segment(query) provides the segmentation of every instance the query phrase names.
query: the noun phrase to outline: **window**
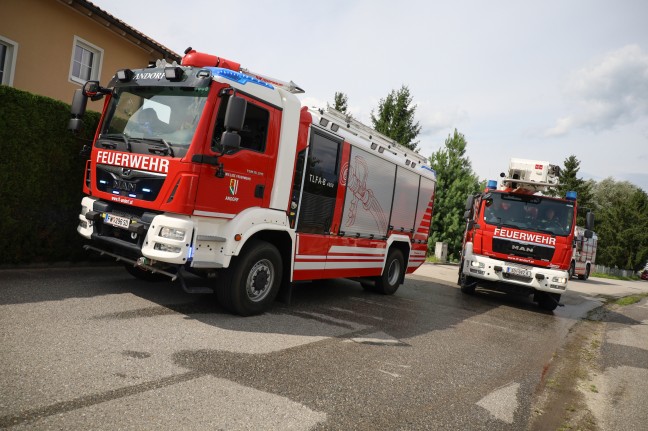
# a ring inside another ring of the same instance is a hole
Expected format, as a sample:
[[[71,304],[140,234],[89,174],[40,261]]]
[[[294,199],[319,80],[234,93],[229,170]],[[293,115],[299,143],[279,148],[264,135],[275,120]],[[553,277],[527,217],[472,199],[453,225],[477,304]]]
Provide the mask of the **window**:
[[[238,133],[241,138],[240,149],[246,149],[262,153],[265,152],[269,121],[269,112],[249,101],[248,100],[243,127]],[[224,125],[224,121],[229,95],[224,95],[218,114],[213,136],[212,149],[217,152],[221,152],[220,142],[222,134],[225,130]]]
[[[12,86],[13,82],[18,46],[19,45],[15,42],[0,35],[0,84]]]
[[[300,232],[320,234],[329,233],[335,208],[338,184],[338,175],[340,163],[340,152],[342,141],[337,137],[313,129],[310,141],[310,147],[306,165],[306,169],[297,230]]]
[[[74,39],[69,78],[72,82],[83,84],[89,80],[100,80],[100,72],[103,53],[102,49],[76,36],[75,35]]]

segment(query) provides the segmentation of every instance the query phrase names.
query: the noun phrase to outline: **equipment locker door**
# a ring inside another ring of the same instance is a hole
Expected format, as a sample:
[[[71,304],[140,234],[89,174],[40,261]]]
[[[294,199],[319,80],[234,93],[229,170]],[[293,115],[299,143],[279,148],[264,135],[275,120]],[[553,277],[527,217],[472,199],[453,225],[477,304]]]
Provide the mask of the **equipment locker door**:
[[[296,225],[297,239],[295,250],[294,280],[325,278],[324,270],[330,243],[331,228],[336,206],[342,143],[342,139],[314,127],[311,132],[310,143],[302,181],[303,186],[299,194]],[[299,183],[296,178],[295,185]]]

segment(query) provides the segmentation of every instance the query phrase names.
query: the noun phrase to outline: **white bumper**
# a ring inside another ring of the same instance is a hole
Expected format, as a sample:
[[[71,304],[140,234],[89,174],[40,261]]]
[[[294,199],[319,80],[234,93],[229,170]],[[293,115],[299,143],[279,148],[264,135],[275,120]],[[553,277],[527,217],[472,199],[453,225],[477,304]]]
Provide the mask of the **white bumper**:
[[[94,222],[86,218],[86,213],[93,209],[93,204],[97,200],[86,196],[82,198],[82,206],[81,211],[79,215],[79,224],[77,228],[78,233],[87,239],[91,239],[91,236],[94,231]]]
[[[246,241],[257,232],[264,230],[282,230],[290,233],[288,219],[284,212],[260,208],[248,208],[232,220],[218,218],[182,215],[169,213],[156,215],[151,221],[140,251],[142,256],[153,261],[182,265],[189,263],[191,267],[206,269],[228,268],[232,257],[238,255]],[[92,239],[98,224],[86,218],[88,211],[94,211],[94,204],[99,200],[84,196],[77,231],[86,238]],[[134,245],[131,243],[123,245]]]
[[[150,259],[175,264],[184,264],[188,262],[193,254],[191,245],[194,228],[194,224],[189,216],[167,215],[162,215],[157,215],[153,220],[147,232],[142,249],[142,255]]]
[[[473,254],[473,247],[472,243],[467,243],[464,252],[464,262],[462,270],[463,274],[470,277],[496,283],[497,282],[553,293],[562,294],[567,288],[568,275],[567,271],[537,267],[500,260]]]

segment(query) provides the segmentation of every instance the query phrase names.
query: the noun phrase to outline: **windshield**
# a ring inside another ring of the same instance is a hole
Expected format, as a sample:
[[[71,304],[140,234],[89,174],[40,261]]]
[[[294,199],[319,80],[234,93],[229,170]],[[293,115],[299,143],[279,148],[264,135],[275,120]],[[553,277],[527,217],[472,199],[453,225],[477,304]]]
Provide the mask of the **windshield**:
[[[142,148],[136,143],[144,143],[150,146],[160,147],[168,155],[180,157],[186,153],[191,142],[207,99],[208,88],[146,86],[136,87],[117,87],[107,111],[107,117],[102,127],[99,138],[115,142],[111,148],[124,147],[123,151],[148,152],[151,148]],[[106,145],[98,141],[98,145]]]
[[[490,225],[511,227],[526,230],[542,232],[560,236],[566,236],[570,234],[574,213],[574,203],[562,201],[540,196],[518,195],[499,193],[489,193],[484,198],[484,221]]]

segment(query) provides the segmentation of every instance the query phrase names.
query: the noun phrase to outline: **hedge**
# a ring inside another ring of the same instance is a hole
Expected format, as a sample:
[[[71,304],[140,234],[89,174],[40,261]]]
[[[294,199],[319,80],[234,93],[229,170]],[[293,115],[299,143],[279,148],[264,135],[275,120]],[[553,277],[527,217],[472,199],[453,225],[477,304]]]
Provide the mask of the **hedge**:
[[[82,237],[76,232],[82,194],[82,184],[85,161],[79,154],[83,144],[78,138],[91,139],[99,119],[99,113],[88,111],[84,117],[85,129],[77,138],[66,129],[70,115],[70,105],[56,100],[0,85],[0,235],[2,246],[0,250],[0,265],[28,264],[79,261],[85,259]]]

